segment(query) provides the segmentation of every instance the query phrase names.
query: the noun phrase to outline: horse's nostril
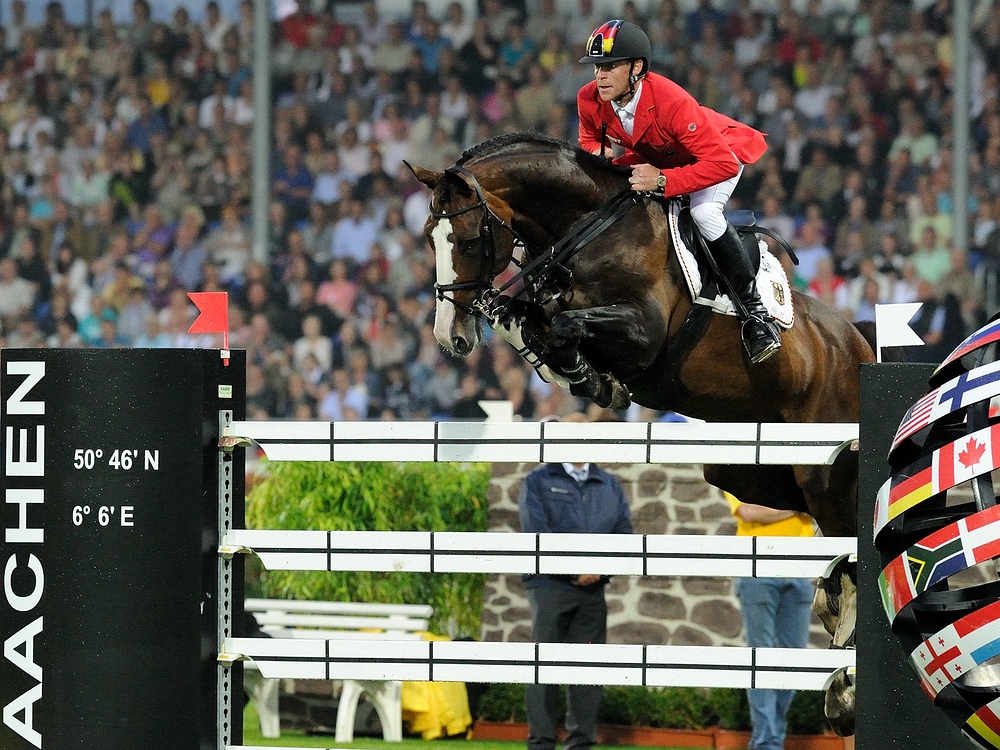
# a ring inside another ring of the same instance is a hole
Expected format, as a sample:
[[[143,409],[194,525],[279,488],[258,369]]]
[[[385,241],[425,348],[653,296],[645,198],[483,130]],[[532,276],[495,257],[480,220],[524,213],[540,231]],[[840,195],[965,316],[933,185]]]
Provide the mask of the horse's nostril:
[[[452,348],[455,353],[463,357],[468,355],[472,349],[467,339],[461,336],[454,336],[452,339]]]

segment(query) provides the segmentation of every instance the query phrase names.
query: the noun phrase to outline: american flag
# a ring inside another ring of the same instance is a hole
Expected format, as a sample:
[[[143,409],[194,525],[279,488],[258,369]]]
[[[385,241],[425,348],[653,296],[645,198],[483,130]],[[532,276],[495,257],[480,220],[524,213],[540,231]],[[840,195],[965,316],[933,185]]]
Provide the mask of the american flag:
[[[911,406],[904,416],[892,444],[893,450],[905,439],[929,424],[929,417],[937,404],[940,388],[931,391]]]
[[[962,374],[931,391],[910,407],[903,419],[892,442],[890,454],[905,440],[937,419],[972,404],[1000,394],[1000,360]]]

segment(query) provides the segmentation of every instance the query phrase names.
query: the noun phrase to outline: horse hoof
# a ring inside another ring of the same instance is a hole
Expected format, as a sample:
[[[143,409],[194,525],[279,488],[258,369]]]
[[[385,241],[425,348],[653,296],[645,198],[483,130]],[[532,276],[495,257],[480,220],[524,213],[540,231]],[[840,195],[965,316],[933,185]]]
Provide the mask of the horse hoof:
[[[601,385],[601,397],[594,400],[600,407],[616,410],[621,410],[626,409],[632,404],[631,395],[626,387],[615,378],[608,374],[603,373],[600,375]]]
[[[848,554],[838,559],[827,572],[826,576],[818,580],[812,608],[812,612],[823,624],[828,633],[832,636],[831,647],[840,648],[853,646],[855,638],[857,607],[857,590],[855,582],[857,575],[856,560]]]
[[[853,677],[845,667],[834,673],[827,684],[824,701],[824,712],[834,732],[841,737],[854,735],[855,731],[855,689]]]

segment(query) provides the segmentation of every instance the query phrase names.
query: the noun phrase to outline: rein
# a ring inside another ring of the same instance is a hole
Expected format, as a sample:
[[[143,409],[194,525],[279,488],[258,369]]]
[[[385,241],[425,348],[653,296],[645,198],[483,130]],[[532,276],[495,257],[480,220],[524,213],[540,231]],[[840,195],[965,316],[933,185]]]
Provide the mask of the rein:
[[[435,284],[437,298],[442,301],[447,300],[467,314],[484,316],[491,321],[502,315],[509,301],[524,296],[530,289],[533,295],[538,293],[552,274],[558,271],[569,281],[551,297],[556,300],[572,286],[572,272],[563,265],[619,219],[633,206],[641,202],[646,195],[627,188],[606,201],[593,212],[578,219],[563,237],[529,262],[522,265],[517,273],[498,289],[493,287],[490,273],[497,259],[496,241],[491,224],[491,219],[511,234],[516,244],[526,245],[513,228],[499,217],[489,206],[483,190],[476,177],[462,166],[457,164],[448,168],[445,172],[462,176],[475,190],[477,202],[453,211],[436,211],[431,205],[430,212],[434,218],[450,218],[478,209],[484,210],[479,239],[483,248],[484,260],[479,276],[473,280],[448,284]],[[471,305],[466,305],[445,293],[475,289],[476,298]],[[507,303],[499,304],[498,300],[505,291],[523,280],[523,286],[509,297]]]
[[[566,235],[522,267],[520,271],[493,293],[494,300],[515,284],[523,280],[525,285],[508,299],[513,300],[525,294],[530,287],[534,293],[538,291],[552,272],[558,269],[567,275],[571,287],[573,274],[563,264],[596,238],[626,213],[630,208],[643,200],[644,195],[626,188],[608,200],[592,213],[580,218],[571,226]],[[488,314],[491,319],[502,313],[506,305],[493,304]],[[561,295],[561,291],[552,297],[556,299]]]

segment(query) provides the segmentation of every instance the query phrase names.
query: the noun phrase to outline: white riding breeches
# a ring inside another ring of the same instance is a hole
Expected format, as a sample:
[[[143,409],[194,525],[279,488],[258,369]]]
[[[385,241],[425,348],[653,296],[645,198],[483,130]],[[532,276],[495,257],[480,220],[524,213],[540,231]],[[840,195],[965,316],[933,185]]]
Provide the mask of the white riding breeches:
[[[707,241],[713,241],[719,238],[726,230],[727,222],[724,216],[725,207],[735,188],[744,170],[744,165],[740,163],[738,174],[717,184],[690,194],[690,213],[693,220]]]

